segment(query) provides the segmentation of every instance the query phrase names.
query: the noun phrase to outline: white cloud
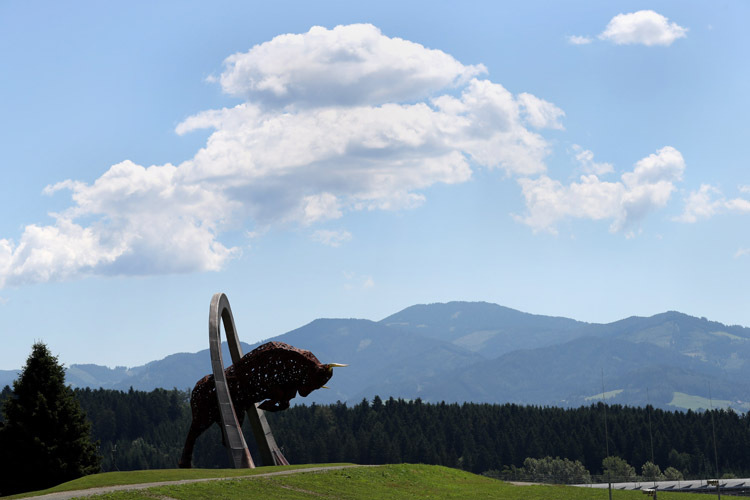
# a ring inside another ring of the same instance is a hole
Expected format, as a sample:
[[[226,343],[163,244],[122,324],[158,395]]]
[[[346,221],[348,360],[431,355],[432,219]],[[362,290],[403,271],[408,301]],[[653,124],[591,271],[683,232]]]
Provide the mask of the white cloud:
[[[77,274],[84,274],[99,265],[111,264],[122,252],[122,248],[110,247],[102,243],[101,239],[92,228],[84,228],[63,217],[58,217],[55,226],[44,226],[30,225],[26,227],[20,241],[17,245],[6,239],[0,240],[0,268],[1,272],[0,285],[15,285],[41,281],[58,281]]]
[[[608,182],[600,180],[597,175],[582,175],[579,182],[574,182],[567,186],[544,175],[536,179],[526,178],[518,179],[526,204],[527,214],[517,218],[535,230],[543,230],[556,233],[555,225],[562,220],[570,218],[580,218],[596,220],[612,219],[610,230],[614,232],[630,229],[650,212],[666,205],[675,188],[674,183],[682,179],[685,165],[682,155],[673,147],[667,146],[638,161],[632,171],[622,174],[620,182]],[[636,234],[631,231],[627,234]]]
[[[742,198],[726,199],[722,194],[721,190],[708,184],[702,184],[698,191],[691,192],[685,199],[685,205],[682,214],[676,220],[687,223],[694,223],[700,220],[708,219],[716,215],[724,213],[750,213],[750,200]],[[740,191],[745,192],[741,185]]]
[[[570,44],[577,45],[582,45],[589,44],[593,41],[591,37],[585,36],[571,35],[567,37],[567,39]]]
[[[685,200],[685,207],[682,215],[676,219],[682,222],[693,223],[701,219],[706,219],[712,217],[721,210],[722,202],[717,200],[713,199],[713,195],[721,193],[718,189],[708,184],[702,184],[699,190],[691,192]]]
[[[75,205],[61,214],[54,214],[55,224],[47,226],[27,225],[17,245],[8,239],[0,240],[0,285],[19,285],[36,282],[59,281],[90,274],[127,274],[136,275],[217,270],[239,250],[226,248],[216,240],[217,233],[226,223],[236,205],[218,192],[193,184],[181,183],[178,168],[171,165],[143,167],[126,160],[113,166],[91,185],[68,180],[46,188],[44,193],[51,194],[61,190],[71,190]],[[86,227],[74,221],[79,218],[95,220]]]
[[[437,183],[453,184],[467,181],[472,176],[469,161],[488,168],[501,168],[510,174],[529,175],[545,171],[544,158],[548,152],[546,140],[525,128],[522,118],[524,105],[501,85],[487,81],[470,80],[459,96],[442,95],[427,102],[408,104],[389,103],[377,106],[327,107],[265,112],[248,103],[229,109],[206,112],[187,119],[176,128],[181,133],[204,127],[215,128],[206,146],[191,160],[180,166],[184,178],[195,183],[214,183],[231,185],[233,193],[240,195],[248,215],[260,224],[288,221],[302,221],[307,224],[322,220],[341,217],[347,210],[379,209],[394,210],[418,206],[425,198],[415,191]],[[553,126],[556,107],[539,99],[538,122]],[[526,103],[535,102],[531,95],[524,98]]]
[[[530,125],[536,128],[550,128],[562,130],[565,129],[559,120],[565,115],[564,111],[557,107],[553,104],[528,93],[522,93],[518,95],[518,100],[525,118]]]
[[[621,210],[621,200],[625,187],[620,183],[604,182],[599,180],[596,175],[580,176],[581,183],[571,183],[568,187],[559,182],[544,175],[535,179],[523,178],[518,181],[521,186],[527,209],[527,214],[518,219],[536,230],[545,230],[556,234],[555,224],[564,218],[586,218],[596,220],[617,218]]]
[[[750,248],[742,248],[738,249],[734,256],[736,258],[737,258],[745,256],[750,256]]]
[[[225,92],[269,105],[319,106],[336,105],[373,105],[422,99],[426,94],[467,82],[470,78],[486,72],[484,65],[463,65],[451,56],[439,50],[429,49],[411,41],[384,36],[377,27],[367,24],[355,24],[331,29],[315,26],[306,33],[280,35],[243,53],[234,54],[224,61],[225,69],[219,80]]]
[[[314,27],[308,33],[283,35],[228,58],[217,80],[227,93],[248,99],[234,107],[197,113],[175,127],[178,135],[205,128],[213,130],[204,147],[186,162],[146,167],[127,161],[114,165],[91,184],[67,179],[44,190],[47,194],[70,192],[72,207],[55,216],[52,225],[28,225],[17,242],[0,238],[0,286],[68,279],[97,274],[151,274],[219,270],[240,251],[220,243],[221,234],[230,229],[260,235],[271,226],[289,224],[309,226],[359,210],[399,210],[419,206],[426,199],[421,191],[433,185],[463,183],[472,177],[472,168],[502,169],[507,175],[526,176],[543,174],[548,147],[545,138],[527,128],[561,128],[562,109],[527,93],[515,96],[498,83],[475,78],[487,70],[481,65],[464,65],[446,53],[405,40],[388,37],[369,24],[328,28]],[[337,241],[319,233],[320,242]]]
[[[750,213],[750,200],[745,199],[741,198],[736,198],[727,201],[726,204],[727,210],[740,213]]]
[[[579,164],[582,171],[586,174],[593,174],[599,176],[614,172],[613,164],[604,162],[598,163],[593,161],[594,155],[592,151],[583,149],[580,145],[575,144],[572,146],[575,153],[575,157]]]
[[[606,28],[597,38],[609,41],[619,45],[630,44],[642,44],[648,46],[658,45],[667,46],[671,45],[676,39],[686,37],[687,29],[669,21],[666,17],[652,10],[643,10],[632,13],[624,14],[618,14],[610,20]]]
[[[331,247],[338,247],[343,243],[352,239],[352,236],[350,232],[343,230],[339,231],[329,230],[317,230],[312,234],[311,238],[315,241]]]
[[[750,185],[742,185],[738,186],[739,191],[743,193],[750,193]]]
[[[304,212],[303,223],[308,225],[321,220],[338,218],[342,216],[339,201],[336,196],[330,193],[324,192],[303,197]]]
[[[669,182],[682,180],[682,175],[684,171],[685,167],[684,159],[679,151],[672,147],[666,146],[655,153],[638,161],[633,171],[625,173],[622,177],[625,184],[635,186],[635,185],[654,184],[662,182]]]

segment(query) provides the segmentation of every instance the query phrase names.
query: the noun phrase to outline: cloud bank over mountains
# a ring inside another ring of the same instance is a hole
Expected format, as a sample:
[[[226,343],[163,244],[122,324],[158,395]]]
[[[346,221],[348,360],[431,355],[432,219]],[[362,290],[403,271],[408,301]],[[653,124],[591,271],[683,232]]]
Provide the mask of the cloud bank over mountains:
[[[593,162],[593,153],[576,145],[576,157],[586,175],[567,186],[547,176],[545,161],[551,147],[541,130],[563,130],[564,111],[552,103],[526,92],[515,95],[498,83],[481,77],[488,71],[483,65],[464,65],[450,55],[407,40],[389,37],[372,25],[362,24],[332,28],[314,27],[306,33],[281,35],[225,60],[223,72],[213,79],[225,93],[245,100],[233,107],[203,111],[186,119],[175,128],[180,136],[202,128],[212,131],[204,147],[184,163],[145,166],[126,160],[112,166],[91,184],[68,179],[46,187],[45,195],[71,194],[72,206],[52,215],[52,225],[27,225],[18,241],[0,238],[0,287],[72,279],[88,275],[139,275],[217,271],[242,251],[220,241],[226,231],[260,232],[271,227],[310,227],[360,210],[399,210],[417,207],[425,201],[424,190],[436,184],[456,184],[470,181],[474,169],[498,170],[520,184],[528,212],[516,218],[534,229],[555,232],[555,223],[567,218],[610,219],[612,232],[632,228],[640,219],[668,202],[686,167],[681,153],[669,145],[642,159],[616,182],[599,180],[614,169],[611,164]],[[641,42],[667,44],[663,29],[670,30],[674,39],[685,35],[674,27],[646,29],[654,16],[640,13],[612,19],[605,38],[622,44],[639,37]],[[312,240],[336,247],[357,236],[345,231],[313,230]]]

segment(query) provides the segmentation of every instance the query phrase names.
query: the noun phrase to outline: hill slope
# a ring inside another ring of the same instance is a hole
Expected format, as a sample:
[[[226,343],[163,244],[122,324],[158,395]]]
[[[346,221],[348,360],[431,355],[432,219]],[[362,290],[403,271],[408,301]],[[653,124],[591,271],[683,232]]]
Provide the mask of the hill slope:
[[[345,498],[354,500],[375,498],[402,499],[433,499],[478,498],[493,499],[524,498],[533,500],[551,498],[585,500],[602,498],[602,490],[571,486],[549,485],[517,485],[451,468],[418,464],[399,464],[372,467],[362,466],[328,470],[313,473],[304,471],[290,474],[264,475],[267,468],[255,469],[238,478],[213,481],[198,480],[184,484],[169,484],[158,486],[148,486],[142,494],[130,491],[111,491],[106,493],[108,499],[159,498],[187,499],[191,498],[258,499]],[[636,500],[643,497],[642,491],[616,491],[618,498]],[[666,492],[658,494],[675,500],[692,498],[695,494],[688,493]],[[176,471],[154,471],[169,476],[173,482]],[[123,473],[105,474],[114,480]],[[134,485],[133,489],[144,489],[139,485]],[[64,494],[54,498],[69,498]]]

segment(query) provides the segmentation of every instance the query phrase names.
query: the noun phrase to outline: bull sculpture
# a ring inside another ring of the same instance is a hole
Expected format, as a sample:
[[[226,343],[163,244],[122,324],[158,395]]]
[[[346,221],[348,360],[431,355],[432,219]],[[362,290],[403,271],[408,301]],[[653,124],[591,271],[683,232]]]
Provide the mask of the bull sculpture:
[[[309,351],[296,348],[282,342],[269,342],[255,349],[225,370],[225,374],[230,394],[240,426],[243,422],[245,413],[257,403],[262,403],[257,407],[263,410],[273,412],[287,409],[298,392],[303,398],[318,388],[326,388],[325,383],[333,376],[333,367],[342,367],[348,365],[335,363],[323,364]],[[181,468],[191,468],[193,450],[196,439],[214,423],[220,423],[220,412],[213,373],[204,377],[197,382],[191,394],[192,421],[179,464]]]

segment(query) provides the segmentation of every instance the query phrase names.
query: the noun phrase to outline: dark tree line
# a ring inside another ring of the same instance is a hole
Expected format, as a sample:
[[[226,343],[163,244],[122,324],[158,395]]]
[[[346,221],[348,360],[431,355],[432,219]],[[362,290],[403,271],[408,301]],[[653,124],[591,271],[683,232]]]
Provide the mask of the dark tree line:
[[[600,474],[605,456],[604,404],[573,409],[505,404],[433,404],[375,397],[350,407],[342,403],[327,405],[300,405],[278,413],[267,413],[277,441],[292,463],[338,462],[379,463],[414,462],[445,465],[479,473],[513,466],[522,467],[526,458],[559,457],[580,461],[592,474]],[[100,441],[103,471],[157,468],[172,468],[176,466],[190,421],[189,395],[183,391],[158,389],[151,392],[84,389],[74,391],[93,424],[93,438]],[[651,442],[648,423],[650,414],[653,439],[654,461],[662,470],[672,466],[688,477],[705,477],[715,475],[711,414],[707,412],[673,412],[650,408],[636,408],[614,405],[606,407],[610,455],[617,456],[638,467],[651,460]],[[730,473],[745,477],[750,476],[750,416],[723,410],[714,410],[720,474]],[[195,467],[229,467],[227,455],[222,446],[218,426],[214,426],[196,442]],[[251,431],[245,429],[252,446]]]
[[[99,442],[103,471],[176,468],[190,421],[189,394],[183,391],[158,389],[148,392],[131,390],[127,392],[101,389],[93,390],[87,388],[74,391],[92,423],[92,434]],[[231,467],[221,443],[221,436],[218,426],[213,426],[197,444],[195,466],[204,468]]]
[[[535,406],[475,404],[433,404],[376,397],[352,406],[343,404],[298,406],[268,416],[278,443],[293,463],[338,462],[374,463],[417,462],[445,465],[479,473],[513,466],[522,468],[525,458],[560,457],[579,461],[593,474],[600,474],[605,453],[603,403],[575,409]],[[151,392],[83,389],[74,392],[92,424],[93,439],[98,441],[103,471],[175,467],[190,423],[189,396],[184,391],[158,389]],[[650,408],[636,408],[613,405],[606,408],[610,453],[638,467],[651,459],[651,441],[648,422],[650,413],[653,442],[654,462],[662,468],[673,467],[688,477],[704,477],[716,475],[710,412],[673,412]],[[730,473],[746,477],[750,475],[750,415],[714,409],[720,474]],[[229,465],[218,428],[214,426],[198,440],[195,455],[195,467],[225,467]],[[0,398],[10,397],[12,391],[5,389]],[[253,434],[246,428],[246,437]]]
[[[384,402],[376,397],[372,403],[365,401],[350,408],[342,404],[299,406],[269,417],[280,445],[286,447],[290,456],[302,462],[349,461],[362,463],[421,462],[456,467],[479,473],[508,466],[522,467],[526,458],[561,457],[580,461],[592,474],[600,474],[605,457],[604,404],[574,409],[535,406],[475,404],[426,404],[420,401],[388,400]],[[663,469],[673,467],[688,477],[704,477],[715,474],[711,414],[707,412],[672,412],[650,408],[637,408],[607,405],[610,455],[618,456],[639,467],[651,459],[651,444],[648,421],[650,412],[655,463]],[[747,477],[750,473],[750,417],[723,410],[714,410],[720,474],[730,473]]]

